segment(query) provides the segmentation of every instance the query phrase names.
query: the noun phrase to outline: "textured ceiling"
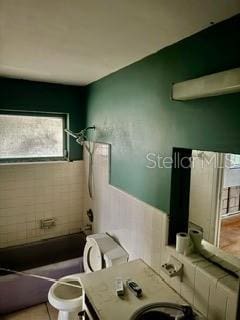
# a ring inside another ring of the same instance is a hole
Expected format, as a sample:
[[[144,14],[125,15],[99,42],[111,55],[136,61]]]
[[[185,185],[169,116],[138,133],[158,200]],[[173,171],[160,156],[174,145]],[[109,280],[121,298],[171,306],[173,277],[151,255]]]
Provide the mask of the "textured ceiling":
[[[184,38],[209,26],[211,21],[215,23],[230,17],[240,12],[240,0],[234,0],[83,0],[0,0],[0,75],[35,80],[84,85],[94,81]]]

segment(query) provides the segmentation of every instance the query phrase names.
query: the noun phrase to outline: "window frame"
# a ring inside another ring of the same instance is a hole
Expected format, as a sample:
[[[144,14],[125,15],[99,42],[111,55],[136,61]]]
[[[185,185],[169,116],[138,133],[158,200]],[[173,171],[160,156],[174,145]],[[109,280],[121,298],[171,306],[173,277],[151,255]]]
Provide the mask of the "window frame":
[[[63,156],[55,157],[42,157],[10,158],[0,158],[0,164],[29,163],[44,162],[61,161],[68,161],[69,159],[69,143],[66,134],[64,133],[64,129],[68,127],[69,119],[69,114],[67,113],[43,112],[45,111],[24,111],[16,110],[0,109],[0,115],[21,116],[44,117],[48,117],[61,118],[63,122]]]

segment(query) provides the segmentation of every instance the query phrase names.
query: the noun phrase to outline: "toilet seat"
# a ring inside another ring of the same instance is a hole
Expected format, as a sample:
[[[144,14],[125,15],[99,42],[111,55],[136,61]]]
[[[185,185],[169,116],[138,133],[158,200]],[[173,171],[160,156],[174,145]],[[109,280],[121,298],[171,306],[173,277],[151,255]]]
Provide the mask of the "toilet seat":
[[[101,251],[97,242],[94,238],[89,238],[85,246],[84,250],[83,259],[84,270],[87,274],[88,273],[100,270],[103,268],[103,262],[102,255]]]

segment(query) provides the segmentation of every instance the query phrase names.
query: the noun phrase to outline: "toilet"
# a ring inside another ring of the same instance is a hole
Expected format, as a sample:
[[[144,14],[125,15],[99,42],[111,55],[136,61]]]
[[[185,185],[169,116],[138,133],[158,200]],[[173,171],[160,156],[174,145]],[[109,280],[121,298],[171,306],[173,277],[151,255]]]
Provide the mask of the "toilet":
[[[86,236],[86,244],[84,249],[83,260],[84,272],[87,273],[93,272],[119,264],[124,263],[128,261],[128,253],[108,235],[103,233]],[[58,320],[78,320],[78,314],[83,308],[83,289],[81,285],[79,274],[73,274],[59,279],[60,283],[56,283],[51,286],[49,290],[48,297],[49,302],[54,308],[58,310]],[[61,282],[67,282],[73,286],[66,286]]]

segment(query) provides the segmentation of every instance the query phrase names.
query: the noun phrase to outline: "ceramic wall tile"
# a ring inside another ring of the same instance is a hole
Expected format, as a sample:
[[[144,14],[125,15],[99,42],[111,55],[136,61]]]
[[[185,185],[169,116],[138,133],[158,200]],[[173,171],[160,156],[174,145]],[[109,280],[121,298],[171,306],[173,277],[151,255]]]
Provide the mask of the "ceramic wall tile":
[[[48,163],[2,165],[0,167],[0,247],[6,247],[62,235],[79,231],[82,226],[83,222],[84,190],[83,185],[84,179],[83,175],[84,171],[83,161],[76,161],[74,162]],[[48,230],[44,230],[40,229],[40,220],[43,218],[50,218],[52,217],[56,219],[56,226]]]

